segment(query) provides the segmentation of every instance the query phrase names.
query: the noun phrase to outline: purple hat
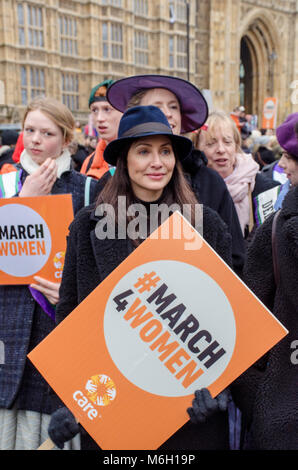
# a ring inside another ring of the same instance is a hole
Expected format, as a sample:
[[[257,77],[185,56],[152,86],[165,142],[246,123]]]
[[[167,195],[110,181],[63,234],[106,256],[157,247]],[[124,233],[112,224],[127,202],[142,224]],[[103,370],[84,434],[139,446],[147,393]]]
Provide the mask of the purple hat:
[[[286,152],[295,157],[298,158],[298,141],[297,136],[295,130],[295,126],[298,122],[298,113],[294,113],[289,115],[286,119],[276,130],[276,136],[278,141],[280,145]]]
[[[164,88],[175,94],[179,101],[181,112],[181,133],[190,132],[201,127],[208,117],[208,106],[206,101],[199,89],[187,81],[176,77],[161,75],[139,75],[122,79],[115,82],[110,86],[107,92],[107,98],[112,106],[122,112],[126,110],[128,103],[132,97],[138,92],[145,89]]]

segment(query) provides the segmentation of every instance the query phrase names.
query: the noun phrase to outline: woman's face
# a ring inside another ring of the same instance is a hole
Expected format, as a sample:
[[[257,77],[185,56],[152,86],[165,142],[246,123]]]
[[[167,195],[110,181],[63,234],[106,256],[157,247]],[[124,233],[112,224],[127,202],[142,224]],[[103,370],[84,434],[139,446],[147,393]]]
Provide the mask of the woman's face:
[[[171,141],[168,137],[156,135],[140,138],[133,142],[127,154],[127,165],[128,173],[134,194],[140,199],[144,201],[153,201],[158,199],[161,195],[165,187],[169,182],[172,176],[175,165],[175,157],[172,146]]]
[[[119,123],[122,116],[122,113],[114,108],[106,101],[99,101],[91,104],[90,109],[92,114],[93,124],[97,130],[101,138],[105,140],[108,143],[112,141],[117,138],[118,132]]]
[[[62,131],[52,120],[39,110],[33,110],[28,113],[25,120],[23,137],[24,147],[34,161],[40,166],[47,158],[55,159],[60,156],[67,144],[64,139]]]
[[[234,138],[232,127],[225,123],[215,127],[211,130],[200,130],[199,147],[205,154],[208,160],[208,166],[212,168],[220,174],[224,178],[230,175],[233,171],[236,158],[236,144]]]
[[[157,107],[165,114],[174,134],[179,135],[181,131],[181,116],[180,105],[178,100],[176,96],[170,91],[166,89],[160,88],[155,88],[147,91],[141,100],[140,105],[144,106],[153,105]]]
[[[287,152],[283,152],[281,159],[279,161],[279,166],[283,168],[286,175],[290,182],[293,186],[298,186],[298,162],[295,161]]]

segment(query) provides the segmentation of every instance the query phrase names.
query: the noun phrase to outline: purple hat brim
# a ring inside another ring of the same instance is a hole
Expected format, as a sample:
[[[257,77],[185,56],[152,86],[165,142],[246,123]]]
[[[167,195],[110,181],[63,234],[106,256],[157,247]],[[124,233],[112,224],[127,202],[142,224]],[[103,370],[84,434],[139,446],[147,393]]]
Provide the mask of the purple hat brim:
[[[126,110],[128,103],[133,95],[144,89],[164,88],[175,94],[179,101],[181,109],[181,133],[190,132],[199,128],[204,124],[208,116],[208,106],[206,101],[200,90],[186,80],[176,77],[161,75],[138,75],[118,80],[109,87],[107,93],[107,99],[113,107],[122,112]]]

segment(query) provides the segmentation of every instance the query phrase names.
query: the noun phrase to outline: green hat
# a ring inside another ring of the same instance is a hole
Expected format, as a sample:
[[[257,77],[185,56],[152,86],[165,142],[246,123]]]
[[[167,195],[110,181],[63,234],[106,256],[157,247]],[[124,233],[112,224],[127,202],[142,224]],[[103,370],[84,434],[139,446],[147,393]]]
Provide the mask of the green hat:
[[[90,106],[93,102],[100,101],[107,101],[106,97],[106,93],[109,86],[115,81],[111,79],[107,79],[99,84],[92,88],[89,99],[88,105],[90,108]]]

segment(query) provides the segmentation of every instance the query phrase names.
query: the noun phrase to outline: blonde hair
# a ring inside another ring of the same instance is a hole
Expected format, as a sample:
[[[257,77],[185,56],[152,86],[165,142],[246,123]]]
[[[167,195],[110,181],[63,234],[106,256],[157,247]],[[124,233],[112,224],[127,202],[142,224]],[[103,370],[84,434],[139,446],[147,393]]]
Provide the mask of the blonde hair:
[[[199,146],[200,136],[202,132],[206,132],[207,136],[211,135],[214,129],[225,125],[230,127],[232,131],[237,153],[242,153],[241,144],[241,136],[239,131],[233,119],[231,119],[229,115],[222,111],[212,111],[209,115],[205,123],[206,129],[200,129],[197,134],[197,149]]]
[[[69,108],[59,101],[53,98],[49,97],[35,97],[27,107],[25,111],[22,123],[22,127],[24,130],[24,124],[27,116],[29,112],[37,110],[41,111],[45,115],[58,126],[62,133],[63,134],[64,142],[69,143],[73,140],[75,125],[75,121],[73,116]]]

